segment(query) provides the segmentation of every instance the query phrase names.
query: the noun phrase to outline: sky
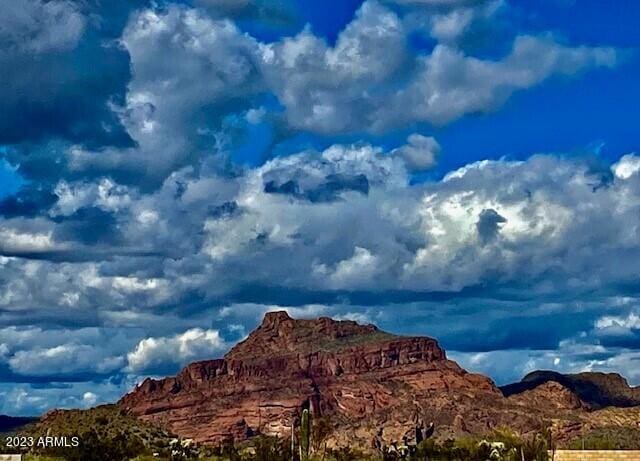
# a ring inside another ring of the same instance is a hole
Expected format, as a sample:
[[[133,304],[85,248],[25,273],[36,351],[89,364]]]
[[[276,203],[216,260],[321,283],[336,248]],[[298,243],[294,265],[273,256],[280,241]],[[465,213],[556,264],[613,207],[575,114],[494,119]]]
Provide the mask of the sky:
[[[97,0],[0,0],[0,265],[0,414],[36,415],[53,408],[87,407],[116,400],[143,378],[170,375],[191,361],[219,357],[260,323],[265,311],[286,310],[295,318],[327,316],[375,324],[396,334],[435,336],[451,357],[469,370],[487,374],[500,384],[516,381],[535,369],[618,372],[640,385],[640,85],[639,29],[640,3],[557,0],[217,0],[104,2]]]

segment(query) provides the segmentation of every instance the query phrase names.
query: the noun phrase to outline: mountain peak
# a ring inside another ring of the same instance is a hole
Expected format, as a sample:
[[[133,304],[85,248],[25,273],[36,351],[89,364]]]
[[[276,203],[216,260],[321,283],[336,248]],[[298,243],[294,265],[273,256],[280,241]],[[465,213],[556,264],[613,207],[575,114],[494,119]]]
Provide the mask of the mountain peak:
[[[281,323],[287,321],[292,320],[287,311],[282,310],[280,311],[274,311],[266,313],[263,319],[262,326],[267,326],[277,325]]]
[[[365,343],[372,343],[396,338],[396,336],[382,331],[372,324],[362,325],[350,320],[334,320],[328,317],[322,317],[315,319],[294,319],[285,311],[275,311],[266,313],[260,326],[255,330],[243,341],[230,350],[225,357],[228,360],[252,360],[260,358],[277,356],[290,353],[297,354],[325,350],[336,350],[353,345]]]

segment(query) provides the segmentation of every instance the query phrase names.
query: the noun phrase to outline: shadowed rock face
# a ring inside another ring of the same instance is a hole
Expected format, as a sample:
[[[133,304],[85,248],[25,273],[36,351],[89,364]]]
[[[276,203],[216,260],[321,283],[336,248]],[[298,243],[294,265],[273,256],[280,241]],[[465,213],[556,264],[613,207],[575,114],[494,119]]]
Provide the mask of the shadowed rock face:
[[[176,376],[158,380],[147,379],[133,391],[122,398],[119,404],[145,420],[160,423],[175,433],[202,441],[214,443],[226,438],[243,439],[257,432],[279,435],[285,434],[303,406],[309,406],[316,417],[332,416],[348,425],[358,423],[373,430],[400,407],[402,415],[397,420],[410,424],[416,413],[421,413],[420,398],[425,402],[433,395],[457,394],[460,400],[472,400],[481,393],[497,400],[503,397],[491,380],[483,376],[467,373],[454,362],[446,359],[445,353],[434,339],[426,337],[401,337],[382,332],[372,325],[360,325],[351,321],[337,321],[327,318],[312,320],[293,320],[284,311],[266,314],[261,325],[245,340],[229,351],[223,359],[198,362],[189,365]],[[438,400],[432,399],[433,408]]]

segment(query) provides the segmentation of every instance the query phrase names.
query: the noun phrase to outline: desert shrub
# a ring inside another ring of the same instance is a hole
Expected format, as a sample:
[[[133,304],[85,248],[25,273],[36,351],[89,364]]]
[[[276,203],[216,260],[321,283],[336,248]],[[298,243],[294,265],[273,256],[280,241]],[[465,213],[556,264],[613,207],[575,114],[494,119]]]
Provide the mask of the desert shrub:
[[[252,458],[252,461],[291,461],[291,450],[290,443],[286,440],[273,437],[259,437],[255,445],[255,454]]]
[[[101,437],[95,430],[91,430],[83,434],[81,442],[78,447],[64,447],[48,448],[45,452],[47,456],[59,457],[69,461],[104,461],[127,460],[134,458],[146,451],[144,445],[140,439],[128,437],[125,433],[119,433],[112,437]]]
[[[226,443],[215,447],[208,447],[204,449],[204,457],[206,460],[217,461],[241,461],[243,460],[237,447],[230,443]]]
[[[591,431],[584,435],[575,439],[564,445],[565,448],[574,449],[582,449],[584,438],[584,448],[589,450],[602,449],[612,449],[635,450],[640,449],[640,429],[625,427],[602,427]]]
[[[333,428],[330,419],[325,417],[315,418],[312,428],[311,440],[312,448],[314,452],[320,452],[324,445],[326,440],[332,432]]]
[[[363,461],[371,459],[364,454],[360,451],[346,447],[340,447],[342,448],[327,450],[327,459],[331,461]]]
[[[525,438],[521,446],[523,456],[526,461],[547,461],[549,457],[548,454],[549,447],[547,441],[547,435],[538,433],[529,438]]]
[[[583,438],[577,439],[571,442],[569,446],[570,449],[574,449],[601,450],[612,450],[617,448],[616,442],[607,434],[589,434]]]
[[[128,460],[144,455],[150,455],[154,452],[160,452],[168,459],[167,444],[172,436],[164,431],[152,425],[140,421],[132,415],[113,405],[107,405],[88,410],[72,410],[55,412],[42,421],[25,428],[20,434],[37,438],[53,434],[60,437],[78,437],[80,441],[79,447],[33,447],[31,455],[47,456],[69,460],[108,461]]]
[[[439,442],[433,439],[428,439],[422,442],[417,448],[415,454],[411,456],[411,461],[485,461],[489,460],[514,461],[520,461],[523,455],[526,461],[548,461],[547,446],[544,436],[540,434],[524,439],[511,431],[504,429],[500,429],[487,436],[484,442],[480,439],[471,437]]]
[[[290,443],[288,439],[266,436],[260,436],[252,439],[239,445],[234,445],[231,443],[227,443],[214,447],[208,447],[201,449],[201,459],[209,461],[291,461],[292,457]]]

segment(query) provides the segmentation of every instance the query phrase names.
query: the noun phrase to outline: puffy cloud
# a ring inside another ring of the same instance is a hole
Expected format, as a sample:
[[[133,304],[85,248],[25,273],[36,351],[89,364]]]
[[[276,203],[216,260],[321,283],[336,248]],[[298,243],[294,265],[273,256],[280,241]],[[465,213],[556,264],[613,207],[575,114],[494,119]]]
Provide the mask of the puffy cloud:
[[[68,328],[46,329],[38,327],[8,327],[0,329],[0,342],[2,346],[4,361],[9,368],[3,369],[0,365],[0,376],[27,382],[40,382],[50,380],[81,381],[96,377],[110,376],[118,371],[125,365],[124,352],[135,343],[120,331],[107,328]]]
[[[603,316],[602,318],[598,319],[595,325],[597,329],[605,329],[615,327],[625,329],[633,329],[640,330],[640,315],[634,312],[630,312],[627,316]]]
[[[55,190],[60,199],[47,218],[3,222],[6,236],[14,235],[12,247],[27,250],[65,249],[69,252],[84,252],[83,235],[71,232],[75,220],[96,219],[85,210],[98,209],[112,217],[113,224],[102,239],[101,262],[65,263],[52,272],[52,261],[32,261],[28,267],[22,261],[7,259],[4,266],[11,282],[0,290],[8,306],[39,284],[49,287],[33,290],[29,297],[45,305],[47,299],[79,307],[98,300],[106,307],[160,306],[165,303],[186,302],[194,290],[212,301],[256,285],[319,291],[360,290],[457,291],[492,282],[524,284],[541,291],[564,289],[581,290],[631,280],[636,269],[634,261],[637,184],[634,177],[613,176],[604,183],[605,173],[579,161],[539,155],[523,162],[489,161],[474,163],[449,174],[441,181],[411,187],[404,163],[397,151],[389,154],[368,145],[334,146],[320,153],[308,152],[272,160],[235,178],[199,175],[189,169],[172,175],[157,192],[144,194],[106,179],[96,183],[62,181]],[[615,264],[603,256],[613,252],[619,256]],[[632,157],[627,157],[611,167],[613,172]],[[138,249],[129,255],[122,248]],[[592,267],[586,277],[584,267]]]
[[[38,251],[49,250],[55,248],[55,245],[52,239],[51,233],[27,233],[18,231],[17,229],[6,226],[7,227],[0,228],[0,238],[2,241],[1,247],[4,252]]]
[[[208,168],[225,171],[224,157],[243,141],[258,111],[270,107],[259,119],[273,128],[276,139],[301,130],[328,135],[340,133],[383,133],[399,126],[422,124],[443,125],[468,114],[495,110],[515,91],[529,88],[555,75],[570,75],[596,67],[615,65],[616,51],[609,48],[560,45],[549,36],[516,36],[510,53],[496,60],[476,57],[460,48],[454,41],[474,20],[490,18],[497,7],[497,2],[467,2],[440,6],[427,12],[437,44],[428,55],[410,48],[409,39],[423,21],[415,19],[423,7],[403,13],[372,0],[363,3],[352,22],[341,31],[333,47],[306,28],[295,36],[264,44],[239,29],[223,10],[247,5],[224,2],[203,10],[174,5],[137,10],[128,21],[117,46],[103,47],[102,53],[120,54],[112,60],[122,78],[103,82],[109,97],[95,98],[91,120],[84,114],[84,126],[75,120],[82,114],[70,114],[68,121],[56,105],[41,110],[56,110],[63,141],[12,148],[8,159],[28,178],[111,176],[121,183],[134,183],[145,189],[156,188],[175,171],[189,165],[199,168],[206,157]],[[436,148],[414,137],[402,154],[412,169],[425,169],[429,164],[428,151]],[[64,96],[67,88],[59,81],[55,91],[43,84],[42,90]],[[65,59],[77,66],[92,67],[75,62],[83,57],[72,53]],[[263,105],[266,95],[276,95],[279,104]],[[119,25],[120,15],[99,11]],[[93,129],[90,143],[79,135]],[[123,81],[131,72],[125,95]],[[71,2],[52,2],[71,8]],[[114,69],[105,70],[99,75],[114,74]],[[13,75],[12,86],[22,81]],[[129,56],[130,66],[121,58]],[[41,119],[31,113],[30,120]],[[222,13],[211,15],[212,9]]]
[[[469,26],[473,20],[474,10],[467,8],[462,9],[456,9],[445,14],[435,16],[432,21],[431,35],[440,41],[446,42],[454,40],[462,34]]]
[[[135,349],[127,355],[129,371],[136,372],[162,370],[172,365],[181,365],[196,360],[214,357],[227,348],[227,345],[217,330],[206,330],[195,328],[171,337],[147,338],[139,342]]]
[[[58,183],[54,190],[57,200],[55,205],[50,211],[51,216],[68,216],[73,214],[82,208],[89,207],[96,207],[106,211],[117,211],[128,206],[131,201],[130,190],[123,186],[115,184],[111,179],[104,178],[96,183],[83,183],[71,185],[64,180]]]
[[[371,123],[371,115],[366,114],[376,103],[376,93],[385,92],[383,85],[399,73],[408,56],[405,46],[406,34],[399,17],[389,10],[374,2],[366,2],[357,13],[356,18],[341,33],[334,48],[329,48],[323,39],[314,36],[308,28],[296,36],[262,47],[262,64],[268,84],[285,106],[288,123],[295,128],[327,133],[342,132],[361,129]]]
[[[640,317],[636,302],[634,301],[634,308],[630,310],[620,309],[615,309],[618,313],[614,315],[604,315],[598,318],[594,323],[594,329],[593,334],[601,344],[614,348],[624,348],[637,349],[640,344]]]
[[[399,91],[387,102],[393,109],[381,105],[375,112],[381,121],[376,123],[389,125],[417,121],[425,121],[438,125],[445,124],[466,114],[493,111],[517,90],[529,88],[554,75],[570,75],[594,67],[610,67],[616,64],[616,52],[609,48],[568,47],[557,43],[549,37],[518,36],[514,42],[511,52],[501,60],[496,61],[484,60],[466,55],[459,49],[441,44],[436,46],[431,55],[418,59],[418,69],[413,80],[404,88]]]
[[[4,343],[0,343],[0,360],[5,361],[7,357],[9,354],[9,349],[8,345]]]
[[[616,64],[616,50],[609,48],[569,47],[558,43],[549,36],[516,36],[510,53],[498,60],[483,59],[468,55],[455,45],[442,41],[428,55],[410,54],[406,39],[411,29],[396,13],[373,0],[364,3],[353,21],[339,36],[335,46],[331,47],[306,30],[294,37],[262,47],[262,58],[267,82],[286,108],[287,120],[292,127],[324,133],[338,133],[358,131],[382,132],[394,127],[419,122],[442,125],[468,114],[494,110],[516,91],[529,88],[554,75],[570,75],[595,67],[610,67]],[[436,36],[457,36],[462,26],[450,24],[461,20],[456,16],[451,19],[440,17],[434,26]],[[464,14],[456,10],[453,15]]]
[[[98,396],[95,393],[88,391],[83,394],[83,395],[82,399],[86,406],[89,407],[95,406],[98,400]]]
[[[39,348],[29,350],[17,351],[9,360],[9,365],[14,372],[26,376],[49,376],[62,377],[88,371],[100,374],[108,374],[120,369],[124,361],[123,357],[106,357],[102,355],[107,351],[98,349],[88,345],[65,344],[45,349]]]
[[[440,1],[388,0],[388,3],[397,3],[409,7],[405,19],[406,24],[419,32],[428,32],[430,36],[439,42],[463,47],[466,36],[477,37],[493,33],[498,30],[492,22],[496,13],[502,9],[506,9],[506,3],[502,0],[466,0]]]
[[[369,285],[373,279],[381,271],[380,264],[384,262],[378,257],[365,248],[359,247],[355,247],[353,255],[350,258],[339,261],[333,268],[329,268],[326,264],[319,264],[313,267],[313,270],[316,275],[329,279],[330,288],[356,289],[360,287]]]
[[[625,155],[616,163],[612,169],[615,176],[621,179],[629,179],[640,171],[640,157],[633,155]]]
[[[219,150],[222,119],[235,111],[241,112],[243,108],[242,100],[247,100],[261,89],[259,72],[257,68],[257,44],[254,39],[243,33],[228,19],[213,19],[201,11],[177,6],[171,6],[164,10],[143,10],[133,16],[124,31],[121,41],[130,56],[132,74],[124,104],[113,109],[137,146],[125,149],[111,148],[96,152],[79,147],[69,150],[70,169],[81,172],[95,170],[115,173],[122,178],[134,178],[143,184],[150,181],[156,184],[182,166],[194,163],[203,150],[214,153]]]
[[[116,383],[108,381],[77,383],[56,383],[48,385],[36,385],[9,383],[0,383],[0,414],[32,416],[40,416],[51,408],[85,408],[104,403],[109,403],[117,400],[122,394],[135,385],[135,381],[123,381]]]
[[[418,134],[411,134],[407,140],[407,144],[394,150],[393,154],[397,155],[404,159],[407,166],[410,170],[419,171],[426,170],[434,167],[441,149],[439,144],[434,137],[428,137]]]

